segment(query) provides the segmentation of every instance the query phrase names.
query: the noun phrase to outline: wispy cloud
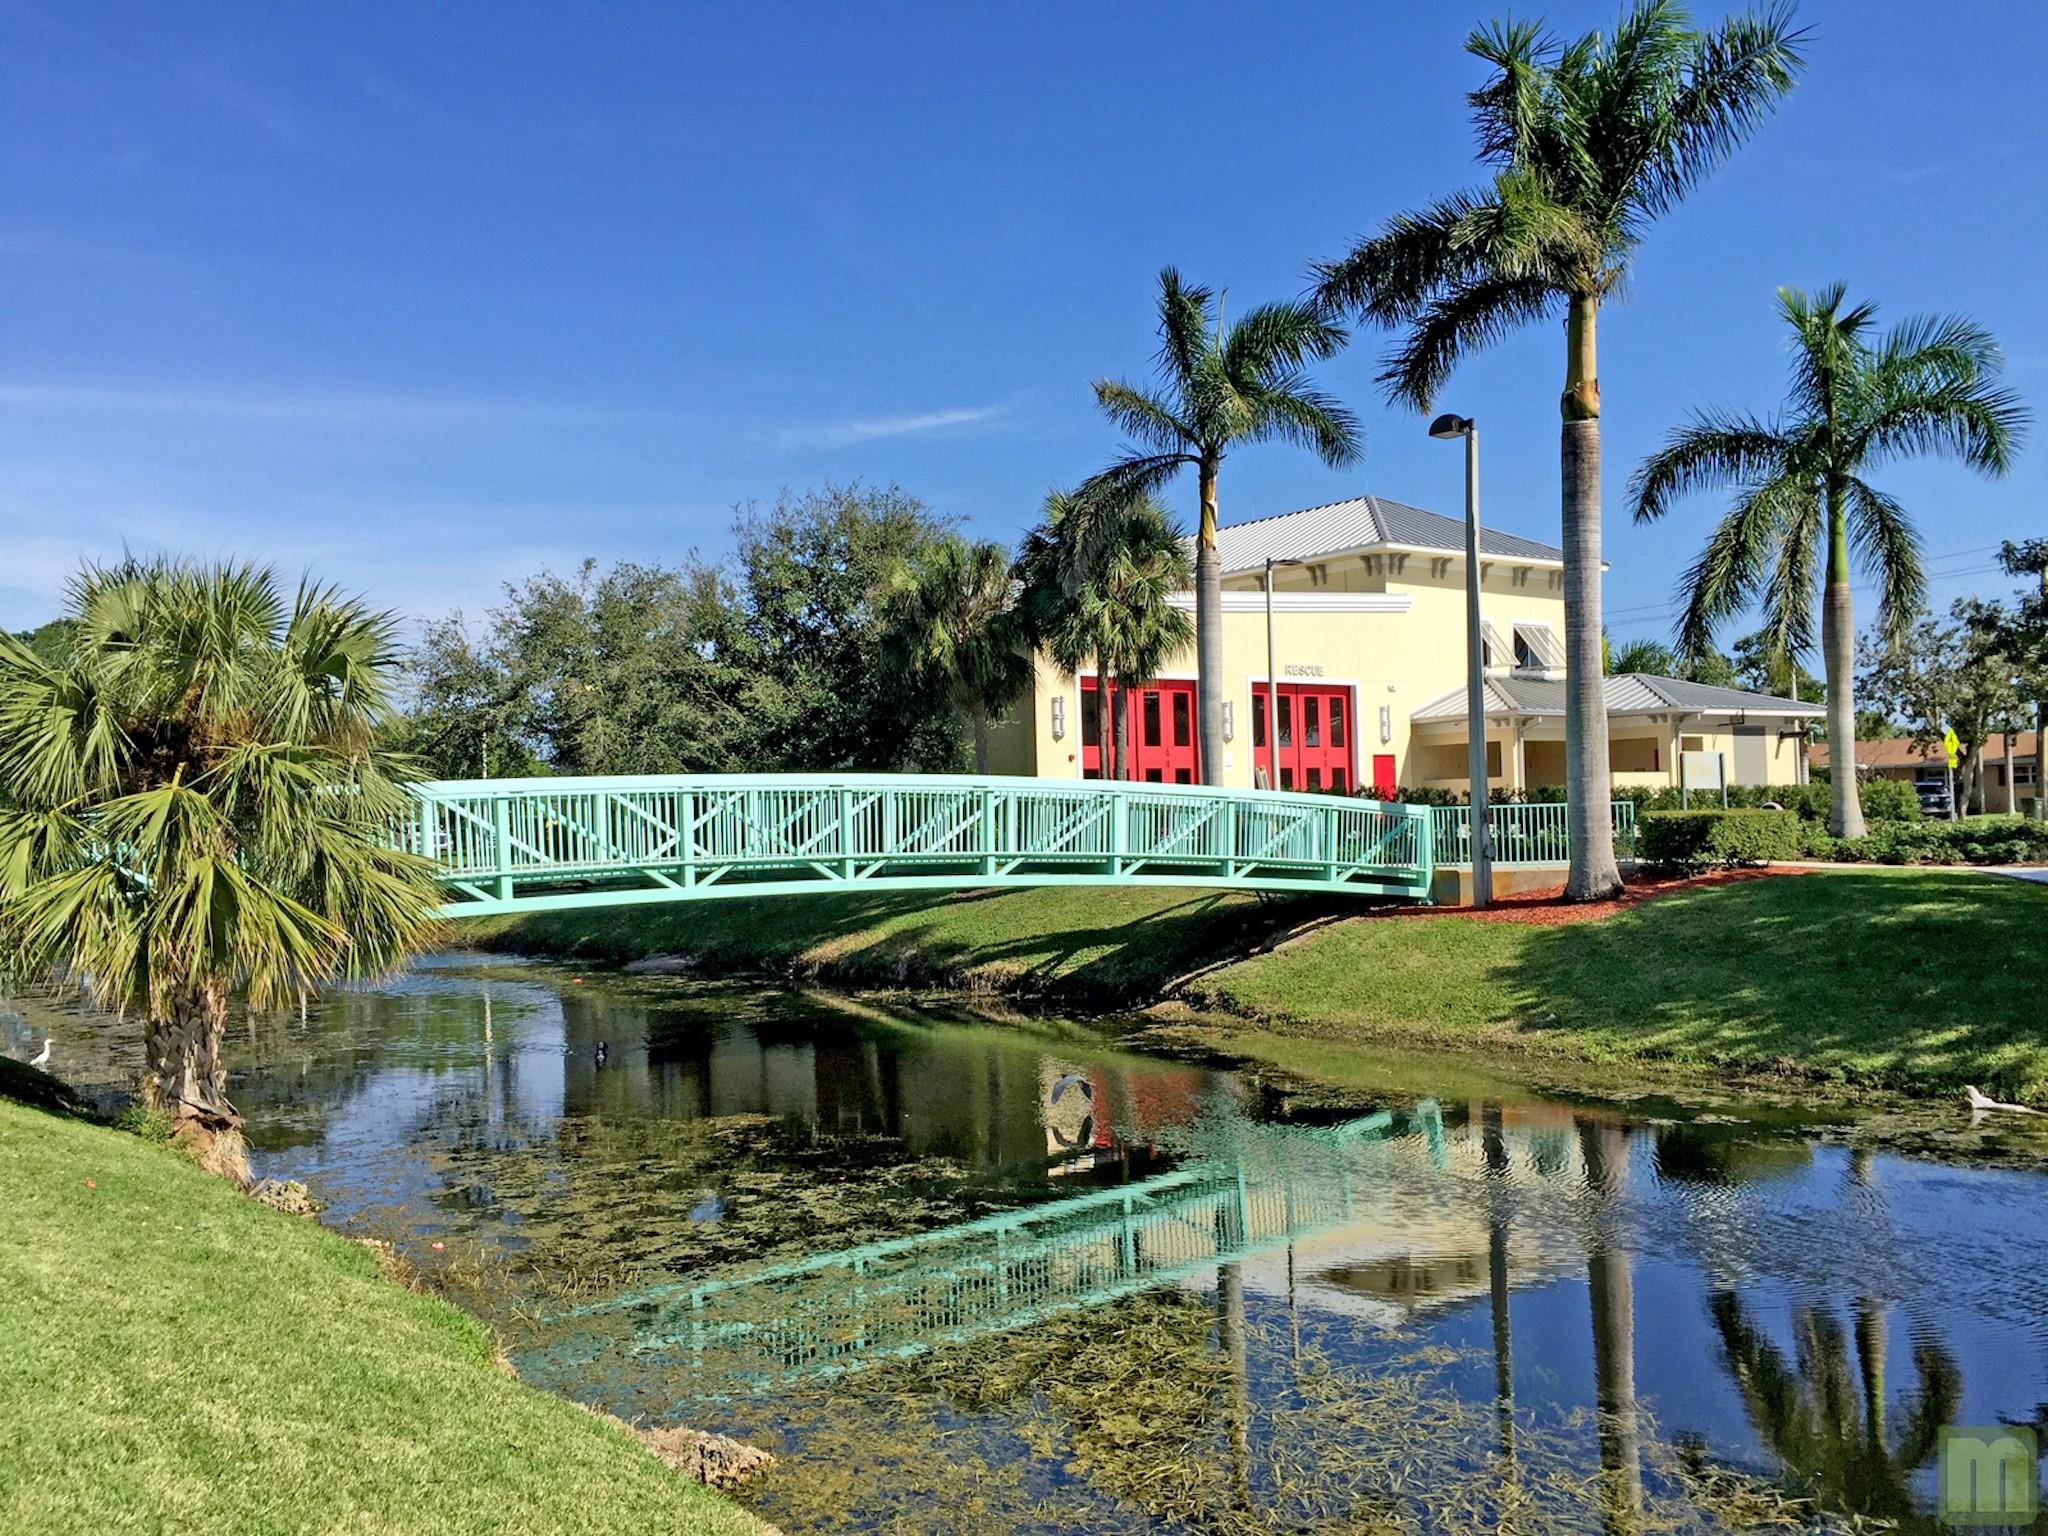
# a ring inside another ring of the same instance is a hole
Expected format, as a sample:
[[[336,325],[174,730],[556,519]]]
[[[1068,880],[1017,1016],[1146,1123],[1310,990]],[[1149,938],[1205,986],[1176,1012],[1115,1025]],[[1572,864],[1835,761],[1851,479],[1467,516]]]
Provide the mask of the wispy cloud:
[[[786,427],[774,434],[776,443],[784,447],[840,448],[882,439],[908,437],[989,422],[1007,415],[1010,405],[1000,403],[980,406],[950,408],[934,411],[803,424]]]

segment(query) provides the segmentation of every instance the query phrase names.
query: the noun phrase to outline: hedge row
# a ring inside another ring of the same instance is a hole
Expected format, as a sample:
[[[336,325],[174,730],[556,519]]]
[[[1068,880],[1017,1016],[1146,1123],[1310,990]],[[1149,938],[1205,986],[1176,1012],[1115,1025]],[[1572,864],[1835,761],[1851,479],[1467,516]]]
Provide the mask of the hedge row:
[[[1728,792],[1729,808],[1758,809],[1776,805],[1793,812],[1803,821],[1825,823],[1829,815],[1831,790],[1825,783],[1799,785],[1731,786]],[[1918,797],[1911,783],[1897,780],[1870,780],[1861,786],[1861,800],[1866,821],[1919,821],[1922,817]],[[1612,792],[1613,800],[1634,802],[1639,812],[1682,810],[1678,789],[1618,785]],[[1395,797],[1404,803],[1454,807],[1468,802],[1465,791],[1436,788],[1401,787]],[[1495,803],[1561,803],[1567,798],[1562,786],[1543,786],[1524,791],[1496,792],[1489,797]],[[1718,809],[1719,795],[1702,793],[1692,796],[1692,808]]]
[[[1645,811],[1639,822],[1639,857],[1653,868],[1663,872],[1690,873],[1709,868],[1725,868],[1797,859],[1801,854],[1800,821],[1793,811],[1785,810],[1715,808],[1706,810]]]
[[[1948,864],[2048,864],[2048,826],[2032,821],[1983,819],[1955,822],[1924,820],[1914,822],[1874,824],[1863,839],[1835,839],[1821,825],[1801,824],[1803,857],[1840,862],[1896,864],[1923,863]]]

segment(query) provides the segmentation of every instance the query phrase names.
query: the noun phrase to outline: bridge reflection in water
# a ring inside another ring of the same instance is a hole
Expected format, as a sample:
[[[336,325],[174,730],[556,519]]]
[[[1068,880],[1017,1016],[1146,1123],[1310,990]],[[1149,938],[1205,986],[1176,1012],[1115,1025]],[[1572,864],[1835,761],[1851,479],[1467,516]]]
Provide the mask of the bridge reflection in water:
[[[1096,1306],[1142,1290],[1174,1284],[1216,1266],[1233,1264],[1351,1220],[1389,1174],[1388,1143],[1401,1134],[1421,1134],[1439,1167],[1444,1159],[1440,1106],[1428,1099],[1400,1115],[1386,1111],[1333,1126],[1309,1127],[1214,1121],[1197,1128],[1194,1154],[1179,1167],[1154,1177],[902,1238],[854,1247],[730,1276],[658,1285],[620,1295],[575,1314],[586,1329],[617,1334],[594,1348],[590,1331],[569,1348],[586,1362],[610,1348],[675,1354],[687,1360],[702,1396],[762,1387],[798,1376],[832,1374],[1019,1327],[1061,1312]]]

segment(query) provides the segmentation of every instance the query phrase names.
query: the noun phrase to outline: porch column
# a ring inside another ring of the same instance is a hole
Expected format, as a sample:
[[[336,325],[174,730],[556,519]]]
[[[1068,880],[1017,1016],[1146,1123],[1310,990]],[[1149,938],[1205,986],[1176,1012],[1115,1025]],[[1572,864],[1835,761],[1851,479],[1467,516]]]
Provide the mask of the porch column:
[[[1525,740],[1528,721],[1519,718],[1514,724],[1514,731],[1510,788],[1525,793],[1528,787],[1526,765]]]

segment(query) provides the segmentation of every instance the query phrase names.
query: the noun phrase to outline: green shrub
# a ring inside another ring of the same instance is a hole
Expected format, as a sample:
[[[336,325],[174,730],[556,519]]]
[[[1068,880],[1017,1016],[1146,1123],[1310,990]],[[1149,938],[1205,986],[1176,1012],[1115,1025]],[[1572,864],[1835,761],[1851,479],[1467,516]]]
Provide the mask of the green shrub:
[[[1969,821],[1954,823],[1921,819],[1911,823],[1893,822],[1874,824],[1864,838],[1835,842],[1832,857],[1840,861],[1894,864],[2020,864],[2048,862],[2048,827],[2023,821]]]
[[[1640,857],[1654,868],[1668,872],[1688,873],[1708,868],[1760,864],[1800,857],[1801,845],[1796,814],[1788,810],[1716,809],[1646,812],[1641,819],[1639,837]]]
[[[1796,813],[1802,820],[1826,822],[1831,809],[1831,787],[1821,782],[1799,785],[1729,786],[1728,808],[1763,808],[1776,804]],[[1921,816],[1918,797],[1910,783],[1894,780],[1873,780],[1863,785],[1861,798],[1866,821],[1918,820]],[[1675,787],[1641,791],[1645,798],[1639,809],[1659,811],[1681,810],[1681,794]],[[1717,809],[1721,795],[1715,791],[1694,791],[1691,798],[1691,809]]]

